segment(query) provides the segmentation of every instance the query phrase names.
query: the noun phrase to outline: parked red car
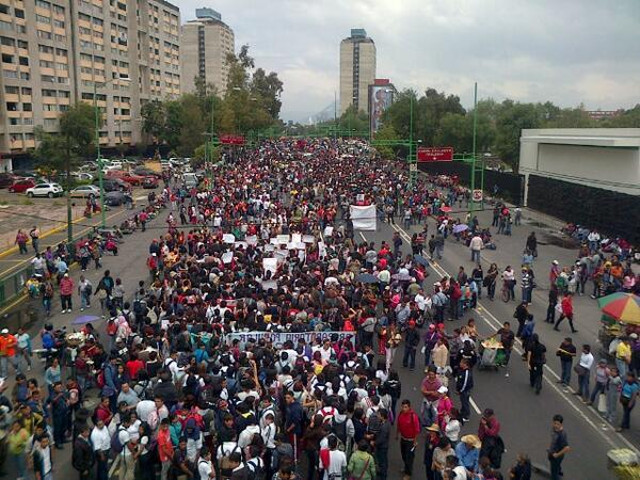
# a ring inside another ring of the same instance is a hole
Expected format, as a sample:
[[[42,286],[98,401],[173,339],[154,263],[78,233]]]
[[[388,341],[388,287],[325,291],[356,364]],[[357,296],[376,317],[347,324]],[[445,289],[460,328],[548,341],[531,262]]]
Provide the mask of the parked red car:
[[[142,184],[144,189],[154,189],[158,187],[159,183],[158,178],[154,176],[145,176]]]
[[[107,172],[107,176],[112,177],[118,178],[134,186],[142,185],[144,177],[139,175],[118,170],[117,170]]]
[[[33,187],[37,184],[31,179],[23,179],[15,182],[9,187],[8,191],[12,193],[24,193],[28,189]]]

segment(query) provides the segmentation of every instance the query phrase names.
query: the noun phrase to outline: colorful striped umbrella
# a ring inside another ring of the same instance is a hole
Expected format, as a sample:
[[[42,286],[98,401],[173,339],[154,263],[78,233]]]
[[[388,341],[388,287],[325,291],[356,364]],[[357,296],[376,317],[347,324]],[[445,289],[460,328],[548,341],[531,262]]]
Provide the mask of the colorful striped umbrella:
[[[603,313],[619,321],[629,324],[640,325],[640,296],[629,293],[618,292],[599,299],[598,303]]]

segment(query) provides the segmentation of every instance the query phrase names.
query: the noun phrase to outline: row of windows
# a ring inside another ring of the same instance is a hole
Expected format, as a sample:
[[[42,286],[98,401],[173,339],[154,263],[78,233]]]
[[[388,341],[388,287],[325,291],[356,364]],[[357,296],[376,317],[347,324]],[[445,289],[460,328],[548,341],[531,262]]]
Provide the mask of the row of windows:
[[[53,20],[49,17],[41,16],[43,15],[36,14],[36,22],[49,25],[53,23],[53,27],[65,29],[65,22],[61,20],[53,19]]]
[[[69,110],[69,105],[46,104],[43,104],[43,111],[50,111],[48,112],[54,111],[58,111],[63,112]]]
[[[33,117],[27,117],[23,118],[17,117],[10,117],[9,120],[9,125],[13,126],[17,126],[24,125],[30,126],[34,124]]]
[[[50,40],[54,40],[62,43],[66,42],[66,36],[64,35],[57,34],[53,34],[50,32],[45,31],[41,30],[37,30],[37,33],[38,37],[43,39]]]
[[[42,89],[41,92],[43,97],[60,98],[70,98],[70,92],[68,91],[58,90],[46,89]]]
[[[29,59],[30,58],[21,56],[19,57],[9,54],[4,54],[4,52],[1,56],[2,63],[10,64],[14,64],[18,63],[21,65],[25,66],[29,66]],[[17,57],[18,61],[15,61]]]
[[[17,40],[13,38],[9,37],[0,36],[0,45],[15,47],[17,43],[18,48],[24,49],[28,49],[28,42],[23,40]]]
[[[16,94],[16,95],[22,92],[22,95],[29,96],[32,94],[32,89],[29,87],[22,87],[6,85],[5,88],[5,93],[8,94]]]
[[[6,102],[6,107],[7,111],[16,112],[16,111],[20,111],[31,112],[32,110],[32,104],[30,103],[22,103],[22,104],[15,102]],[[22,108],[19,107],[22,105]]]
[[[0,4],[0,13],[6,14],[7,15],[11,15],[11,10],[9,6],[7,5],[2,4],[1,6]],[[14,15],[15,17],[24,19],[25,17],[24,10],[16,8],[14,8]]]
[[[101,19],[97,17],[92,17],[89,15],[83,13],[79,13],[78,16],[79,20],[82,20],[93,24],[93,25],[102,27],[104,25],[104,21]]]
[[[15,79],[19,78],[22,80],[30,80],[30,73],[26,72],[20,72],[8,70],[3,70],[3,77],[9,79]]]
[[[66,49],[60,48],[56,48],[46,45],[39,44],[38,47],[39,52],[42,53],[52,55],[56,54],[54,55],[57,57],[63,58],[67,58],[68,56],[68,52]]]
[[[94,55],[93,56],[88,54],[81,53],[80,56],[81,60],[82,60],[94,63],[103,64],[105,63],[105,58],[100,56]]]
[[[41,75],[41,82],[52,83],[65,84],[69,84],[69,79],[68,77],[64,77],[47,75]]]

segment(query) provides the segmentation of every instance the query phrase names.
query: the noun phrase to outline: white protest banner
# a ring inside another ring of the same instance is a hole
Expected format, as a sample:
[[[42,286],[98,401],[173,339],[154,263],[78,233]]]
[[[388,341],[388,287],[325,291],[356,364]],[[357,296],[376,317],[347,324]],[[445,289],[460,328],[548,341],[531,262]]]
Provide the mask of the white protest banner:
[[[325,257],[327,253],[325,244],[323,243],[325,242],[319,242],[318,244],[319,252],[319,256],[322,260]]]
[[[277,290],[277,282],[274,280],[262,280],[261,283],[263,289],[266,290],[272,289],[273,290]]]
[[[267,252],[272,252],[276,249],[275,248],[273,244],[268,244],[264,246],[264,251]]]
[[[377,228],[377,214],[375,205],[363,206],[350,205],[350,216],[353,224],[353,228],[357,230],[370,231],[375,231]]]
[[[332,235],[334,228],[333,226],[326,226],[323,232],[323,234],[325,237],[329,237]]]
[[[277,250],[275,251],[275,255],[277,258],[278,256],[280,260],[287,258],[289,255],[289,254],[288,250]]]
[[[277,266],[278,260],[275,258],[264,258],[263,261],[263,267],[265,271],[271,271],[272,274],[275,274],[277,270]]]
[[[257,236],[253,235],[254,236],[247,236],[245,239],[246,243],[253,246],[257,245],[258,241],[258,240]]]
[[[222,238],[223,242],[228,244],[232,244],[235,243],[236,240],[234,235],[232,234],[224,234]]]
[[[315,241],[315,237],[312,235],[304,235],[302,239],[303,242],[306,243],[314,243]]]
[[[300,249],[306,249],[306,244],[303,242],[298,242],[295,244],[295,248]]]
[[[298,243],[302,242],[302,235],[298,233],[293,233],[291,236],[291,243]]]
[[[247,242],[239,241],[240,242],[235,242],[234,247],[236,248],[240,248],[247,249],[248,245],[248,243]]]
[[[288,244],[290,239],[289,235],[277,235],[277,243],[283,245],[284,245]]]
[[[227,252],[222,255],[222,260],[224,264],[228,264],[232,262],[233,258],[233,252]]]
[[[239,332],[226,334],[224,340],[230,346],[234,340],[239,340],[242,348],[249,339],[257,341],[263,338],[268,341],[271,341],[275,344],[282,344],[290,339],[296,346],[298,339],[302,338],[308,343],[318,340],[323,341],[331,338],[334,334],[338,336],[338,342],[344,339],[348,336],[354,337],[354,332],[331,331],[319,332],[311,332],[287,333],[256,331],[249,332]]]

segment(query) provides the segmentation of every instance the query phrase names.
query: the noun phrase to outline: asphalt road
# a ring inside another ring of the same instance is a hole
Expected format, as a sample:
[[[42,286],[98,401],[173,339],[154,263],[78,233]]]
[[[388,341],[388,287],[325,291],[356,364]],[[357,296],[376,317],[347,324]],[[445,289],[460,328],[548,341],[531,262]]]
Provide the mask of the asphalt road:
[[[528,384],[528,369],[516,353],[512,355],[507,379],[503,370],[496,372],[492,370],[475,371],[475,387],[472,397],[473,412],[470,422],[463,427],[463,433],[476,433],[481,411],[488,407],[494,409],[502,427],[501,433],[507,449],[503,459],[503,473],[507,473],[518,452],[526,452],[533,462],[546,465],[546,450],[550,440],[551,418],[556,412],[564,416],[566,430],[573,450],[566,458],[564,464],[565,478],[613,478],[607,467],[606,453],[610,448],[640,446],[637,424],[640,419],[635,411],[632,420],[633,429],[621,436],[593,409],[586,406],[573,393],[573,389],[561,389],[557,384],[560,367],[554,352],[564,337],[568,335],[568,325],[563,325],[559,334],[543,321],[546,314],[548,286],[548,270],[553,259],[558,259],[562,265],[571,265],[577,252],[550,245],[541,245],[534,269],[539,286],[535,292],[531,310],[537,320],[536,331],[547,348],[548,365],[545,370],[543,390],[539,396],[535,395]],[[531,226],[537,219],[528,219],[525,212],[525,225],[515,228],[512,237],[498,236],[495,240],[499,247],[494,251],[483,251],[482,260],[485,273],[489,263],[496,262],[502,269],[508,264],[519,266],[527,235],[534,230],[539,238],[549,231]],[[447,330],[465,324],[472,315],[475,319],[481,336],[492,334],[507,320],[511,321],[516,302],[507,304],[499,300],[491,302],[484,298],[476,312],[467,313],[461,321],[447,322]],[[587,296],[575,298],[577,334],[572,335],[575,345],[590,344],[596,349],[600,315],[596,302]],[[473,267],[468,249],[451,238],[446,241],[443,259],[432,265],[431,274],[424,285],[431,284],[445,275],[456,274],[460,265],[470,274]],[[379,224],[377,232],[356,232],[361,238],[378,243],[383,240],[390,240],[394,230],[400,231],[404,241],[404,253],[410,253],[410,235],[419,228],[414,227],[405,232],[400,225]],[[422,372],[409,372],[396,362],[396,367],[400,369],[403,389],[415,405],[420,401],[419,385],[422,378]],[[479,214],[480,225],[491,224],[491,211]],[[429,219],[429,232],[435,232],[435,221]],[[455,404],[459,406],[459,400],[452,394]],[[578,388],[574,373],[572,381]],[[465,213],[459,213],[463,220]]]
[[[493,407],[502,426],[502,434],[507,450],[503,458],[503,473],[507,473],[518,452],[527,452],[534,462],[546,465],[546,449],[550,439],[551,417],[558,412],[565,417],[565,426],[572,448],[563,465],[566,479],[607,479],[613,477],[607,468],[606,453],[610,448],[639,445],[637,408],[632,423],[634,429],[623,437],[602,421],[597,413],[580,402],[569,392],[561,391],[555,383],[559,369],[553,352],[567,332],[556,333],[539,321],[536,330],[550,352],[548,356],[549,362],[541,395],[535,396],[528,385],[528,370],[515,353],[511,358],[510,378],[505,378],[504,371],[475,371],[475,387],[472,396],[474,406],[470,422],[464,426],[463,433],[476,433],[482,408]],[[118,257],[108,256],[103,260],[104,268],[110,269],[113,276],[122,278],[129,298],[140,279],[148,279],[145,263],[148,243],[165,230],[166,210],[150,224],[146,232],[138,232],[126,237]],[[553,259],[557,259],[563,264],[570,264],[576,252],[542,244],[535,269],[540,287],[534,296],[533,314],[539,320],[546,310],[546,286],[547,269]],[[513,237],[497,237],[498,251],[483,251],[483,263],[495,261],[503,268],[507,262],[517,266],[527,234],[533,230],[542,235],[542,229],[525,225],[515,228]],[[574,337],[575,344],[588,343],[595,345],[599,321],[596,302],[586,297],[579,297],[575,303],[578,333]],[[481,335],[486,335],[496,330],[504,320],[511,319],[515,303],[505,304],[501,301],[487,302],[482,300],[476,313],[471,313],[476,319]],[[468,270],[472,268],[467,249],[448,240],[444,250],[444,259],[433,266],[425,285],[437,281],[444,272],[455,272],[461,264]],[[403,396],[410,399],[418,409],[421,400],[420,385],[423,375],[421,368],[411,372],[401,367],[402,349],[397,352],[394,364],[400,372],[403,385]],[[379,223],[377,232],[355,232],[360,237],[378,244],[383,240],[390,240],[393,232],[391,225]],[[69,462],[71,448],[67,446],[58,456],[56,478],[65,478],[67,474],[76,475]],[[59,313],[59,302],[55,301],[51,321],[56,326],[68,325],[79,312],[77,304],[72,315]],[[398,444],[390,448],[390,478],[397,478],[402,464]],[[416,456],[414,478],[426,478],[422,458],[424,442],[420,444]],[[90,270],[84,274],[96,285],[104,270]],[[461,325],[470,317],[468,313],[463,320],[446,324],[448,329]],[[481,224],[490,223],[489,212],[480,214]],[[42,366],[37,366],[32,373],[38,378],[42,378]],[[99,309],[95,303],[87,313],[99,314]],[[80,273],[76,267],[71,271],[76,282]],[[409,238],[405,238],[404,250],[409,251]],[[417,365],[423,365],[423,358],[418,354]],[[429,220],[429,230],[434,231],[434,221]],[[454,403],[459,406],[458,399],[453,395]],[[37,336],[37,329],[33,329],[32,336]],[[34,343],[39,346],[37,338]]]

